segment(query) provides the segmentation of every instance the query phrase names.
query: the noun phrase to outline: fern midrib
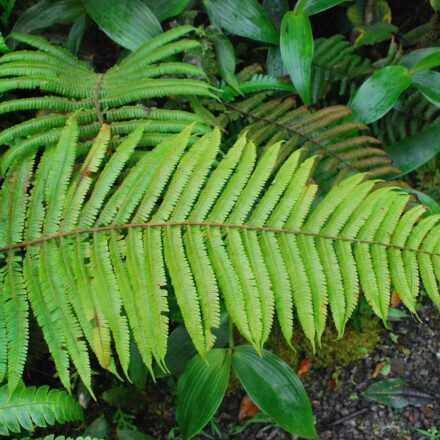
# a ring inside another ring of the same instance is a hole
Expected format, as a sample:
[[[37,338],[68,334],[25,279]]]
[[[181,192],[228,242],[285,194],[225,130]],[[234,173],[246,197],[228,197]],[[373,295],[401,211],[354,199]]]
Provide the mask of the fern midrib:
[[[258,226],[243,224],[202,222],[192,221],[170,221],[168,222],[132,223],[121,225],[110,225],[79,230],[71,230],[37,238],[37,239],[11,244],[4,247],[0,247],[0,253],[5,253],[17,249],[21,249],[66,237],[78,235],[92,234],[117,230],[125,230],[137,228],[143,229],[148,228],[187,227],[196,227],[219,228],[245,230],[276,233],[283,234],[289,234],[327,239],[327,240],[380,246],[389,249],[393,249],[431,256],[440,257],[440,253],[392,244],[385,242],[319,233],[305,230],[300,230]]]
[[[38,400],[40,401],[32,402],[28,403],[30,402],[19,403],[11,405],[7,405],[0,407],[0,412],[22,407],[27,407],[32,406],[30,407],[41,406],[49,406],[57,408],[58,407],[62,408],[63,404],[58,402],[54,402],[49,400],[48,401],[44,401]]]
[[[104,76],[104,74],[97,74],[97,76],[95,86],[93,93],[93,99],[95,107],[95,110],[98,117],[98,120],[101,126],[105,125],[104,124],[104,119],[101,110],[100,100],[101,86]]]

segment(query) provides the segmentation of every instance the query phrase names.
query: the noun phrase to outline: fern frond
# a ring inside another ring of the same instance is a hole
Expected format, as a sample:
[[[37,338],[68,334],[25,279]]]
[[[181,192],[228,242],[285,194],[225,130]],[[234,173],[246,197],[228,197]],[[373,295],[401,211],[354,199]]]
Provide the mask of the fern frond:
[[[220,300],[224,300],[228,313],[242,335],[260,352],[270,333],[275,315],[290,345],[295,314],[313,347],[319,343],[330,317],[341,336],[362,292],[375,313],[386,322],[392,289],[400,291],[403,303],[414,313],[421,282],[434,303],[440,308],[440,216],[425,216],[423,207],[407,208],[409,195],[392,186],[380,187],[360,172],[336,183],[327,194],[317,199],[318,186],[311,178],[320,168],[319,156],[312,155],[306,146],[292,152],[283,150],[293,140],[262,145],[263,154],[259,156],[250,131],[242,134],[223,156],[220,152],[220,132],[218,128],[190,143],[194,123],[127,165],[142,137],[142,126],[123,139],[110,158],[104,154],[110,142],[110,128],[104,125],[80,168],[73,169],[79,130],[75,115],[69,118],[56,148],[47,148],[33,171],[33,156],[9,170],[0,190],[0,198],[6,209],[0,224],[0,271],[2,283],[2,312],[7,316],[4,332],[8,348],[6,370],[11,394],[19,382],[27,347],[16,340],[27,332],[27,302],[31,304],[65,386],[69,386],[68,362],[73,362],[86,386],[92,385],[86,340],[102,366],[117,374],[113,348],[125,374],[128,368],[129,327],[146,366],[153,372],[153,359],[164,371],[168,332],[168,296],[174,295],[193,343],[203,357],[215,342],[213,330],[219,326]],[[310,120],[307,110],[294,124],[315,132],[322,122],[319,114]],[[329,109],[330,118],[336,112],[336,121],[346,109]],[[11,283],[19,279],[19,291]]]
[[[33,430],[36,426],[44,428],[55,423],[64,423],[83,419],[83,412],[81,407],[77,401],[71,396],[63,391],[55,389],[50,390],[48,386],[26,388],[22,385],[19,385],[12,394],[8,394],[8,387],[4,386],[0,387],[0,435],[8,436],[12,433],[19,433],[22,429],[29,430]]]
[[[252,96],[238,103],[226,103],[224,113],[217,118],[216,123],[228,130],[229,125],[240,123],[245,126],[251,140],[258,146],[270,145],[284,139],[288,140],[282,149],[282,158],[286,157],[293,151],[300,148],[305,148],[309,155],[319,155],[321,159],[315,177],[322,187],[327,190],[344,178],[351,174],[358,172],[368,172],[372,177],[386,178],[400,173],[393,165],[392,161],[384,151],[377,147],[380,142],[374,138],[364,134],[369,128],[363,124],[355,122],[346,122],[347,118],[352,112],[345,106],[332,106],[317,111],[304,107],[296,108],[296,103],[294,99],[287,97],[270,99],[270,92],[263,92]]]
[[[27,89],[42,92],[48,96],[29,97],[18,99],[8,99],[0,104],[0,114],[21,111],[49,111],[49,115],[29,119],[0,133],[0,145],[9,145],[9,150],[2,156],[1,167],[3,175],[13,162],[29,152],[57,142],[69,114],[80,109],[84,111],[78,118],[81,140],[79,151],[88,151],[90,139],[94,139],[102,125],[107,122],[114,122],[111,134],[128,134],[145,120],[151,119],[158,122],[150,126],[149,136],[144,139],[144,146],[154,146],[164,138],[163,134],[178,133],[184,128],[184,124],[193,121],[198,121],[197,132],[204,133],[208,131],[205,122],[191,113],[178,110],[160,110],[139,105],[139,101],[147,101],[147,105],[157,105],[155,100],[171,96],[202,96],[217,99],[216,90],[206,82],[203,70],[191,64],[169,59],[199,46],[197,41],[181,38],[196,29],[190,26],[183,26],[164,33],[148,42],[103,74],[97,73],[85,62],[79,60],[63,48],[52,45],[39,36],[14,33],[10,37],[36,49],[11,52],[0,57],[0,91],[4,92]],[[119,144],[116,140],[110,144],[112,148]]]

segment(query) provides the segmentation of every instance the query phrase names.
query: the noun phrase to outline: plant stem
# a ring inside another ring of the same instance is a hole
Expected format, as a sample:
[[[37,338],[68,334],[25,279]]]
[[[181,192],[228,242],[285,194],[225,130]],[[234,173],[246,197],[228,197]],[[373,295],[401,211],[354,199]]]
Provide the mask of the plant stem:
[[[233,328],[233,323],[231,318],[229,316],[229,345],[230,349],[233,349],[234,347]]]

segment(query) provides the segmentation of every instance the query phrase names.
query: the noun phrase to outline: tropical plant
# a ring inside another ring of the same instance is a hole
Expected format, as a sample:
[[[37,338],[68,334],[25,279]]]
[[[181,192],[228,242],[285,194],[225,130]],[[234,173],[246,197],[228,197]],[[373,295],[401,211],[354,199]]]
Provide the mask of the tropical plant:
[[[10,435],[10,433],[19,433],[23,428],[27,430],[33,430],[35,426],[44,427],[58,423],[65,423],[71,421],[83,420],[83,410],[77,401],[63,390],[51,389],[47,386],[27,388],[19,384],[11,394],[9,388],[5,385],[0,388],[0,435]]]
[[[186,367],[179,379],[177,391],[177,420],[184,439],[189,439],[201,431],[208,421],[213,417],[225,394],[231,369],[232,369],[253,401],[281,427],[285,430],[305,438],[317,438],[313,420],[311,404],[302,383],[292,368],[276,355],[265,350],[260,355],[249,344],[227,349],[216,348],[210,351],[204,360],[200,355],[194,357]],[[201,407],[199,403],[202,399],[205,404]],[[278,392],[282,387],[283,393]]]
[[[182,26],[164,33],[148,42],[105,73],[97,73],[86,63],[79,60],[63,48],[52,45],[41,37],[22,34],[11,34],[14,39],[36,48],[32,51],[20,50],[6,54],[0,58],[0,91],[7,94],[0,105],[0,115],[15,112],[38,112],[36,116],[0,132],[0,145],[9,145],[8,151],[3,155],[1,167],[4,172],[12,162],[18,160],[22,154],[57,140],[69,114],[80,109],[84,110],[77,116],[80,127],[81,148],[85,151],[103,123],[111,123],[112,135],[121,135],[129,133],[145,120],[152,120],[140,142],[142,146],[155,145],[171,133],[181,131],[189,122],[196,122],[194,133],[206,133],[208,129],[201,118],[188,111],[158,108],[154,101],[162,97],[179,96],[209,96],[215,98],[212,87],[202,79],[205,75],[202,69],[194,65],[168,59],[198,46],[198,41],[181,38],[194,30],[193,26]],[[38,89],[49,96],[38,95],[23,97],[11,95],[16,91],[25,89]],[[113,146],[118,144],[118,136],[112,136]]]
[[[3,10],[0,40],[0,113],[2,117],[0,139],[0,436],[30,429],[30,435],[61,440],[69,437],[50,435],[33,427],[83,418],[76,400],[61,390],[25,388],[22,379],[33,381],[33,365],[46,344],[56,368],[56,376],[68,391],[79,383],[79,398],[84,407],[104,383],[91,380],[98,364],[119,379],[128,378],[134,385],[116,388],[129,393],[145,386],[149,372],[155,380],[173,373],[177,378],[177,415],[179,438],[189,439],[201,431],[217,410],[225,394],[231,369],[249,396],[278,427],[307,438],[316,437],[310,400],[292,368],[264,348],[274,325],[292,347],[294,330],[301,327],[313,350],[320,347],[323,333],[330,324],[341,337],[348,322],[366,303],[387,324],[391,290],[398,293],[404,305],[415,315],[421,290],[440,308],[440,207],[436,201],[436,155],[439,151],[440,61],[438,16],[408,32],[398,27],[386,0],[204,0],[196,3],[188,0],[42,0],[34,2],[11,24],[7,21],[23,12],[14,0],[0,0]],[[92,66],[88,36],[96,36],[98,26],[115,44],[105,69]],[[110,422],[117,438],[150,437],[136,430],[135,415],[118,407]],[[347,12],[344,29],[331,27],[336,34],[322,33],[310,16],[337,7],[327,15],[332,23]],[[107,437],[103,430],[86,429],[83,435]],[[49,29],[55,24],[72,25],[63,36],[65,28]],[[48,29],[47,40],[33,34]],[[48,41],[65,41],[67,50]],[[433,10],[439,10],[439,0],[430,0]],[[414,191],[406,185],[417,181]]]
[[[420,219],[426,210],[421,205],[404,212],[409,196],[392,187],[374,189],[376,182],[359,173],[336,185],[319,203],[314,202],[319,187],[311,180],[317,157],[302,160],[303,150],[297,150],[278,167],[277,162],[283,143],[270,144],[258,161],[255,145],[242,135],[226,154],[221,153],[218,128],[202,137],[186,152],[193,125],[158,145],[153,151],[143,153],[133,168],[123,170],[144,132],[141,126],[123,140],[110,159],[105,158],[111,129],[105,124],[81,166],[75,167],[79,130],[75,114],[69,120],[56,147],[47,147],[40,158],[31,153],[10,169],[1,189],[0,245],[2,302],[0,372],[7,375],[9,389],[12,394],[20,381],[27,352],[28,312],[29,303],[42,329],[64,387],[70,389],[69,360],[75,365],[85,385],[91,389],[91,374],[86,339],[103,367],[116,372],[111,347],[112,338],[125,375],[129,364],[129,331],[130,327],[144,362],[151,372],[153,358],[164,371],[168,329],[168,288],[174,293],[188,331],[198,352],[205,357],[215,342],[212,330],[220,325],[220,291],[233,323],[260,354],[271,330],[275,311],[288,344],[292,337],[293,309],[312,345],[319,344],[327,321],[328,306],[338,332],[342,334],[362,291],[375,313],[386,321],[391,287],[398,291],[405,305],[414,313],[421,278],[431,299],[439,306],[439,215]]]

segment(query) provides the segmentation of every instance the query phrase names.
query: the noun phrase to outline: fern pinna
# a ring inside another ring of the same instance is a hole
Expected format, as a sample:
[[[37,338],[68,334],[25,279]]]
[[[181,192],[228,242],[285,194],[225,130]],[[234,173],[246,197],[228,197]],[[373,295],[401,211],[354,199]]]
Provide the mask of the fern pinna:
[[[188,111],[156,108],[155,99],[172,96],[180,97],[195,96],[214,97],[213,89],[205,80],[206,75],[200,67],[177,60],[179,55],[198,47],[201,43],[184,37],[196,29],[188,25],[170,30],[149,41],[104,73],[96,73],[89,64],[78,59],[62,47],[52,45],[39,36],[15,33],[10,37],[37,50],[19,50],[3,55],[0,59],[0,92],[5,94],[0,105],[0,115],[20,111],[38,111],[37,117],[33,117],[0,132],[0,144],[9,146],[0,166],[3,170],[21,155],[57,140],[69,114],[82,108],[77,120],[80,126],[81,147],[85,152],[103,122],[111,123],[112,143],[118,145],[118,135],[128,134],[147,119],[152,121],[140,141],[140,145],[147,146],[155,145],[171,133],[180,132],[188,123],[196,122],[194,133],[206,133],[208,129],[200,117]],[[19,90],[36,90],[31,96],[15,95]],[[41,92],[48,95],[41,96]]]
[[[133,167],[126,166],[144,132],[142,125],[123,140],[110,157],[106,153],[112,134],[105,123],[81,166],[76,166],[79,130],[76,114],[68,119],[57,146],[47,147],[41,155],[29,154],[10,169],[0,190],[0,243],[0,378],[6,375],[11,393],[19,385],[27,353],[29,306],[40,325],[65,388],[70,388],[69,363],[74,365],[87,387],[92,386],[88,344],[102,366],[118,374],[113,346],[124,374],[128,374],[130,330],[147,367],[152,371],[153,360],[164,370],[168,330],[168,295],[174,294],[195,348],[204,356],[214,343],[213,329],[219,326],[221,294],[230,317],[243,336],[260,352],[271,331],[275,312],[287,342],[291,342],[294,312],[312,345],[319,341],[327,323],[328,308],[338,331],[341,335],[362,291],[376,314],[386,321],[392,287],[413,314],[421,280],[434,303],[440,306],[440,216],[426,216],[423,206],[407,209],[408,195],[392,187],[376,188],[376,181],[366,179],[366,174],[356,174],[336,185],[324,198],[315,201],[318,188],[311,178],[317,157],[304,158],[303,149],[292,152],[280,166],[278,158],[285,144],[280,142],[267,146],[258,160],[255,144],[242,135],[225,154],[220,150],[220,133],[218,128],[198,139],[192,147],[188,146],[193,124],[139,156]]]
[[[22,385],[19,385],[12,394],[8,391],[8,387],[5,385],[0,388],[0,435],[5,436],[9,436],[11,432],[19,433],[22,428],[31,431],[37,426],[40,427],[73,421],[83,420],[84,416],[82,408],[78,402],[70,395],[64,391],[55,389],[50,390],[48,386],[26,388]]]

